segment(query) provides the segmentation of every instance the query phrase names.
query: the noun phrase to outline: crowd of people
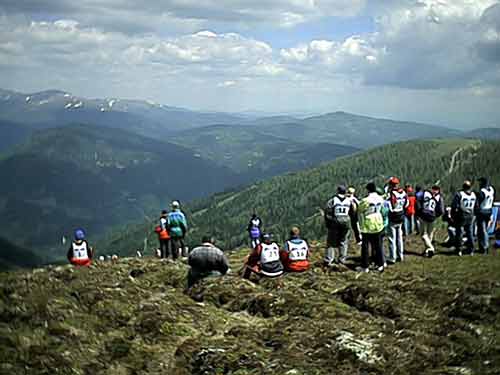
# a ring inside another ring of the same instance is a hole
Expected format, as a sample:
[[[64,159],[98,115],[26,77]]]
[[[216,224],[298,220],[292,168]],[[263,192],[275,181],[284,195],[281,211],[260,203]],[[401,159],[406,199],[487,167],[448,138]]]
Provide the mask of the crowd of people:
[[[436,252],[434,236],[436,231],[436,220],[440,218],[448,224],[448,237],[443,246],[454,248],[458,256],[465,254],[474,255],[476,232],[479,251],[484,254],[489,253],[489,241],[488,226],[491,220],[496,191],[487,178],[480,178],[477,191],[473,191],[473,184],[468,180],[464,181],[462,188],[456,192],[450,206],[446,208],[440,186],[436,184],[428,188],[408,185],[401,187],[398,177],[391,177],[383,188],[370,181],[366,186],[366,195],[361,199],[357,198],[355,188],[341,185],[336,188],[336,193],[328,200],[324,209],[324,221],[327,233],[327,239],[323,262],[325,267],[331,267],[336,264],[345,264],[349,256],[349,242],[353,239],[356,244],[361,246],[361,262],[356,269],[360,272],[370,272],[370,263],[375,264],[372,269],[381,272],[389,266],[405,260],[405,238],[415,233],[421,237],[423,246],[422,255],[432,257]],[[310,268],[310,249],[307,241],[301,237],[300,229],[296,226],[292,227],[288,238],[282,246],[275,242],[272,234],[263,231],[263,221],[254,213],[247,226],[251,249],[242,268],[242,276],[248,279],[255,275],[259,277],[278,277],[287,272],[304,272]],[[184,241],[188,228],[187,221],[178,201],[172,201],[170,212],[163,210],[155,230],[159,241],[159,257],[176,259],[180,256],[187,257],[190,268],[187,276],[189,288],[205,277],[224,275],[230,271],[229,262],[223,251],[215,246],[215,239],[209,236],[203,237],[202,244],[188,253]],[[94,252],[85,239],[85,232],[78,228],[68,251],[68,260],[76,266],[89,266]],[[388,243],[388,252],[384,249]]]

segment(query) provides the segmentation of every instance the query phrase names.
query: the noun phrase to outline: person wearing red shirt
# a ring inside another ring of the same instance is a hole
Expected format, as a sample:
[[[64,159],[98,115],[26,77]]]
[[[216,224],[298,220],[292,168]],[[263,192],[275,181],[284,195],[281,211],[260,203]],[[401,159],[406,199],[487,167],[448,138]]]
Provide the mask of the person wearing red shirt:
[[[285,243],[284,249],[281,252],[281,260],[287,272],[302,272],[308,270],[310,266],[309,257],[309,247],[306,240],[300,238],[300,229],[297,227],[293,227],[290,233],[290,237]]]

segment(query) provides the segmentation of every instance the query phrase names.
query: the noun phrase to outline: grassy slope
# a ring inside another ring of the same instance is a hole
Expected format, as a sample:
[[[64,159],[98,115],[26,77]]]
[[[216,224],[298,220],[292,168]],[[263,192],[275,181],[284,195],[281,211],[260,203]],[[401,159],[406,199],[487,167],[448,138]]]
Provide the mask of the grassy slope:
[[[148,259],[124,259],[115,264],[99,264],[89,269],[74,269],[70,267],[48,268],[27,273],[0,273],[0,373],[83,374],[333,374],[497,374],[500,368],[500,256],[458,258],[440,255],[430,260],[410,255],[405,263],[392,267],[384,273],[324,272],[319,265],[322,249],[315,248],[313,255],[314,267],[308,272],[254,284],[233,275],[220,279],[207,280],[191,293],[193,299],[183,293],[187,266]],[[233,269],[238,268],[246,251],[231,254]],[[407,247],[415,250],[420,246],[416,239],[411,239]]]

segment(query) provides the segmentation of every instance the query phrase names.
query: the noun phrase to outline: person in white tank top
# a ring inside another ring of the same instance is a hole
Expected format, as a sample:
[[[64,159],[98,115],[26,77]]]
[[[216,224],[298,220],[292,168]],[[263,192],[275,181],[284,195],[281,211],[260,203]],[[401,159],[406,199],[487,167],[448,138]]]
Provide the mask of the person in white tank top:
[[[477,196],[475,211],[477,230],[477,234],[479,251],[486,255],[489,251],[489,240],[488,227],[491,220],[495,198],[495,188],[489,184],[489,179],[485,177],[481,177],[479,180],[480,190],[476,194],[476,198]]]

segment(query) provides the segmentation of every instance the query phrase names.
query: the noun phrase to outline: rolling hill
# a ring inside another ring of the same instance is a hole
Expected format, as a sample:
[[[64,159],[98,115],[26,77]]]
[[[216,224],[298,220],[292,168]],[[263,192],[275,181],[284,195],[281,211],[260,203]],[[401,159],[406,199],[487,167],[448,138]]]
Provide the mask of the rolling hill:
[[[75,226],[84,226],[90,233],[97,234],[112,226],[142,219],[152,210],[157,211],[167,205],[170,199],[189,200],[214,193],[239,184],[241,178],[226,168],[220,167],[193,155],[192,151],[176,145],[156,141],[123,131],[86,125],[43,130],[0,161],[0,225],[6,237],[31,248],[57,244],[62,235],[70,233]]]
[[[457,130],[431,125],[374,118],[342,112],[336,112],[318,116],[310,117],[302,120],[289,123],[277,123],[270,127],[265,124],[257,125],[263,133],[297,141],[310,143],[323,142],[353,146],[359,148],[369,148],[381,145],[413,139],[426,139],[460,137],[462,133]]]
[[[260,179],[312,167],[324,162],[333,160],[337,157],[355,153],[357,149],[349,146],[321,143],[302,143],[292,140],[262,133],[254,127],[245,126],[213,125],[177,133],[170,138],[171,141],[194,150],[203,158],[212,160],[220,165],[226,166],[241,174],[245,174],[251,180],[255,178]]]
[[[428,185],[439,181],[448,200],[455,188],[460,186],[464,178],[477,178],[482,175],[491,176],[494,185],[500,186],[500,175],[498,169],[498,161],[500,157],[500,142],[482,142],[475,140],[434,140],[432,141],[413,141],[379,147],[356,155],[339,158],[333,162],[309,170],[272,178],[255,184],[244,189],[218,194],[190,205],[188,213],[193,228],[190,234],[191,244],[196,244],[203,234],[210,233],[215,235],[223,248],[232,249],[247,243],[247,237],[245,229],[250,215],[255,211],[262,217],[266,228],[274,233],[278,239],[283,239],[291,225],[296,224],[302,227],[306,237],[317,239],[324,236],[323,222],[319,210],[334,192],[337,184],[346,183],[356,186],[360,194],[364,194],[364,185],[369,181],[374,180],[380,184],[390,175],[399,175],[405,183]],[[140,225],[116,231],[102,242],[102,247],[125,253],[136,247],[142,247],[145,232],[149,234],[150,245],[155,246],[156,242],[150,221]],[[455,153],[455,163],[450,163]]]
[[[43,256],[41,257],[33,252],[29,250],[20,247],[3,238],[0,237],[0,271],[10,270],[20,268],[31,268],[42,265],[46,260]]]

